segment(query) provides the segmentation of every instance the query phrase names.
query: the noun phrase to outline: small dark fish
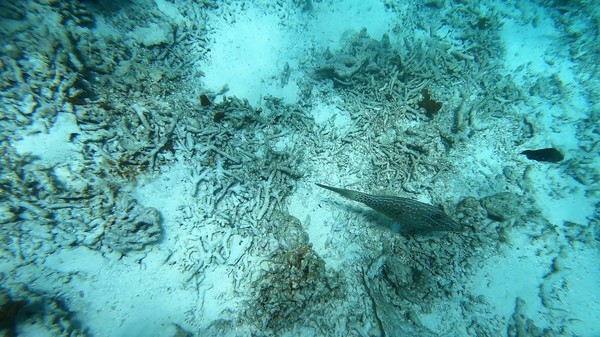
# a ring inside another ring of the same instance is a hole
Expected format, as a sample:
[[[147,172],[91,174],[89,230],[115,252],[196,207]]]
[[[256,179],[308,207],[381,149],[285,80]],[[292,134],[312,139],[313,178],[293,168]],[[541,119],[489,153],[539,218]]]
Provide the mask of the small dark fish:
[[[433,118],[438,111],[442,108],[442,103],[436,101],[432,99],[430,94],[429,93],[428,89],[423,89],[422,91],[423,99],[417,103],[418,106],[426,110],[426,114],[429,118]]]
[[[332,187],[316,183],[316,185],[335,192],[351,200],[360,202],[392,219],[397,222],[405,228],[426,232],[431,231],[460,231],[462,227],[448,216],[440,209],[431,205],[414,200],[406,198],[391,196],[380,196],[368,194],[356,191]]]
[[[527,159],[533,160],[547,162],[557,163],[563,160],[564,158],[563,154],[554,148],[544,148],[546,149],[530,150],[526,150],[520,153],[526,155]]]
[[[212,103],[208,96],[205,94],[201,94],[200,97],[200,102],[202,107],[206,107],[212,105]]]

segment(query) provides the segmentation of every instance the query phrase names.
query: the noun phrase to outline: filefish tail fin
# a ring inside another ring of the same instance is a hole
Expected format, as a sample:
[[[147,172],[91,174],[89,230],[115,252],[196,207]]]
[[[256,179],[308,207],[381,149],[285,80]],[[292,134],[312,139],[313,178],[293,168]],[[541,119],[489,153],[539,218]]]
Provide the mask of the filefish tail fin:
[[[346,189],[338,188],[316,183],[317,186],[330,190],[339,194],[351,200],[355,200],[357,201],[359,200],[358,196],[363,193]]]

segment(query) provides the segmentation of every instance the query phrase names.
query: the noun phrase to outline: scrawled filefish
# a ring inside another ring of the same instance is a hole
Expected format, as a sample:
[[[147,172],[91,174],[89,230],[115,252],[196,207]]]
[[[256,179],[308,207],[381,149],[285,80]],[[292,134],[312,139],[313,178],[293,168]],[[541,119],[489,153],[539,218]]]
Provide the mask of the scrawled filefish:
[[[440,209],[429,204],[406,198],[391,196],[381,196],[368,194],[356,191],[332,187],[316,183],[317,185],[324,188],[335,192],[351,200],[360,202],[377,211],[383,214],[401,225],[406,229],[421,231],[457,231],[461,230],[461,226],[453,220]]]

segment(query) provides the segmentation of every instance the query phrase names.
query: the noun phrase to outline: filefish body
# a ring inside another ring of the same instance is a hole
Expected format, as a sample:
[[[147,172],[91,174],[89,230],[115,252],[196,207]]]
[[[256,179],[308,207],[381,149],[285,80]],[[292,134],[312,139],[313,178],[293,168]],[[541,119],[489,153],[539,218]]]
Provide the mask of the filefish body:
[[[317,185],[324,188],[335,192],[351,200],[363,203],[367,206],[397,222],[405,228],[421,231],[460,231],[460,225],[454,221],[440,209],[431,205],[414,200],[406,198],[391,196],[380,196],[368,194],[356,191],[332,187],[316,183]]]

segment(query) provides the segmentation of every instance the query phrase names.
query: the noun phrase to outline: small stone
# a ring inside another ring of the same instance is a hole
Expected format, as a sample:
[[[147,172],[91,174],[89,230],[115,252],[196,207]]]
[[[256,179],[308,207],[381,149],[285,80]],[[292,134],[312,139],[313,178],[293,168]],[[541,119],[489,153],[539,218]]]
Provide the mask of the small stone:
[[[503,192],[482,199],[481,202],[482,206],[486,209],[489,218],[493,220],[502,222],[508,219],[514,218],[517,214],[516,210],[520,209],[519,204],[519,198],[512,193],[507,192]]]
[[[370,329],[369,328],[368,335],[371,337],[377,337],[382,336],[382,334],[381,329],[377,326],[375,326]]]

